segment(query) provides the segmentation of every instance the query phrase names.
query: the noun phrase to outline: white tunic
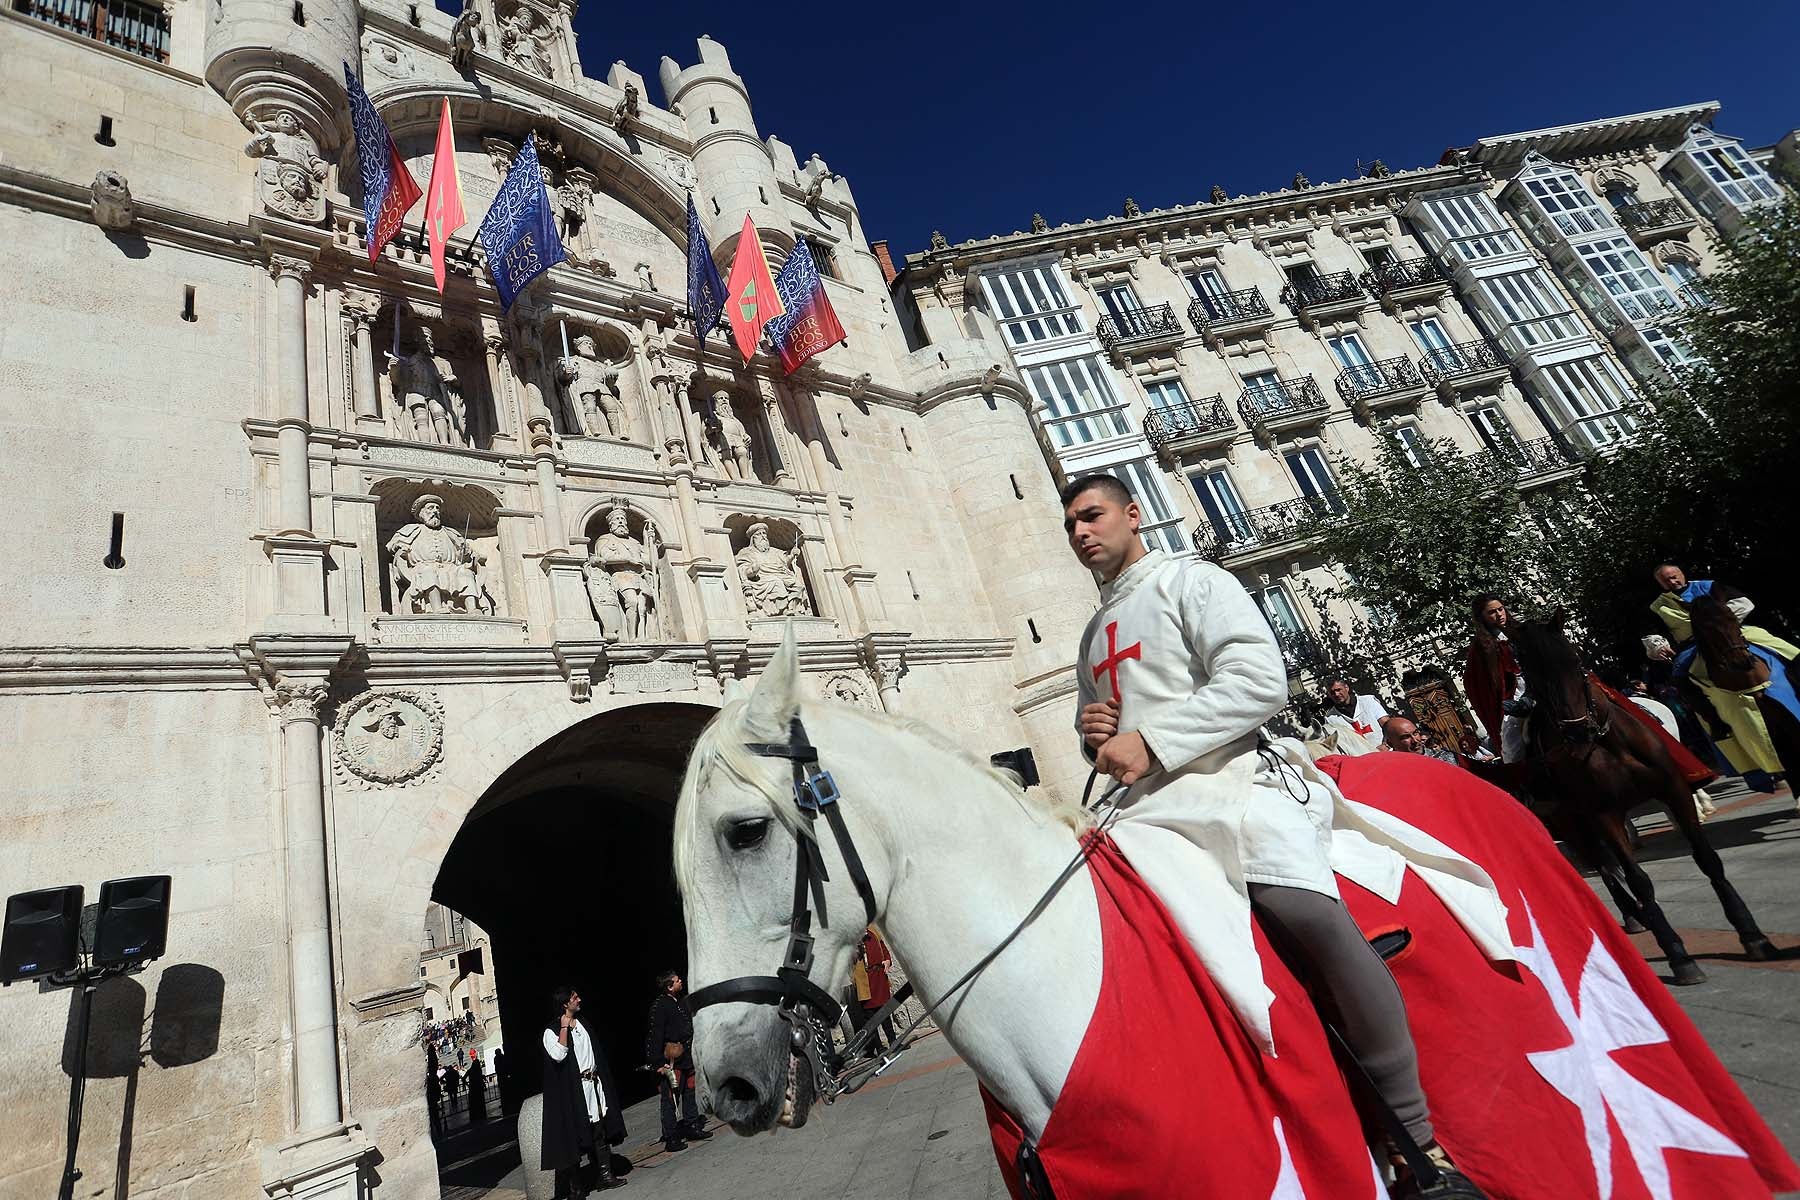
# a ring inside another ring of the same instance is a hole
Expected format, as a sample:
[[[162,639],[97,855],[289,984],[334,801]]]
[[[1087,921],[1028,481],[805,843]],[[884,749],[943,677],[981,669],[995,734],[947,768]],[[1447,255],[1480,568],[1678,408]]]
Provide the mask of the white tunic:
[[[577,1021],[571,1027],[570,1047],[564,1047],[555,1031],[546,1028],[542,1038],[545,1051],[553,1061],[562,1062],[573,1048],[577,1067],[582,1074],[582,1088],[590,1123],[598,1123],[608,1111],[605,1094],[594,1076],[595,1061],[593,1045],[581,1023]]]
[[[1343,797],[1329,778],[1316,770],[1297,741],[1277,740],[1258,752],[1259,727],[1287,703],[1287,676],[1273,632],[1241,583],[1213,564],[1152,551],[1101,588],[1102,605],[1082,636],[1078,706],[1113,697],[1120,703],[1119,731],[1140,733],[1160,766],[1121,796],[1112,838],[1163,901],[1246,1028],[1266,1050],[1274,1051],[1267,1012],[1274,996],[1264,982],[1252,935],[1248,883],[1278,884],[1337,896],[1333,870],[1394,901],[1409,865],[1434,888],[1490,957],[1512,957],[1503,910],[1484,871],[1420,831]]]
[[[1383,749],[1381,721],[1390,715],[1375,696],[1363,694],[1356,696],[1352,712],[1347,716],[1334,706],[1330,708],[1324,722],[1328,730],[1339,731],[1338,752],[1351,756],[1376,752]]]

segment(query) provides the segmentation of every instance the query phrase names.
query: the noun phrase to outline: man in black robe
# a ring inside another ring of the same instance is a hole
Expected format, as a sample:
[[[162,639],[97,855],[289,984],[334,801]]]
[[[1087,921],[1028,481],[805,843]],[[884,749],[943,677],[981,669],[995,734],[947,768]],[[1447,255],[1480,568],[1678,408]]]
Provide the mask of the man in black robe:
[[[661,1105],[661,1131],[665,1150],[672,1152],[686,1150],[688,1140],[705,1140],[711,1138],[698,1111],[694,1087],[694,1065],[691,1053],[693,1019],[683,994],[683,980],[677,971],[666,971],[657,978],[658,993],[651,1006],[646,1044],[646,1062],[658,1074]],[[676,1093],[680,1096],[681,1120],[677,1120]]]
[[[626,1132],[616,1090],[597,1040],[578,1015],[582,999],[573,988],[563,987],[552,993],[552,1014],[542,1038],[545,1057],[543,1090],[541,1168],[556,1172],[557,1195],[568,1200],[583,1200],[589,1190],[578,1165],[584,1151],[597,1165],[597,1187],[603,1190],[624,1186],[627,1181],[613,1173],[610,1147],[624,1141]]]

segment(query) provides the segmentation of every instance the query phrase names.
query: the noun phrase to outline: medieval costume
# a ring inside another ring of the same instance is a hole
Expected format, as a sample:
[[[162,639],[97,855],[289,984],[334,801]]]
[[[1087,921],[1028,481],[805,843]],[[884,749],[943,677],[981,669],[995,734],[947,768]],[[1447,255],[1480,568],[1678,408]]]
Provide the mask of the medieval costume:
[[[1328,702],[1323,721],[1327,732],[1338,733],[1337,753],[1353,756],[1376,752],[1382,749],[1382,722],[1390,716],[1377,698],[1367,694],[1354,695],[1352,704],[1348,712]]]
[[[1314,767],[1297,741],[1261,743],[1260,729],[1288,700],[1287,676],[1273,632],[1240,583],[1214,565],[1150,551],[1102,586],[1102,605],[1082,636],[1078,710],[1105,697],[1118,706],[1118,736],[1137,732],[1156,762],[1120,799],[1112,837],[1135,868],[1157,891],[1257,1043],[1274,1052],[1269,992],[1251,931],[1252,904],[1266,928],[1298,949],[1331,993],[1354,1051],[1374,1075],[1384,1099],[1422,1143],[1431,1138],[1403,1004],[1386,968],[1340,906],[1334,870],[1380,894],[1393,893],[1409,868],[1429,881],[1492,957],[1511,958],[1502,912],[1481,869],[1415,829],[1353,805]]]
[[[561,1044],[558,1021],[551,1021],[541,1036],[545,1053],[541,1169],[556,1172],[558,1196],[580,1199],[588,1189],[580,1174],[579,1162],[583,1153],[591,1155],[598,1167],[600,1188],[604,1189],[624,1185],[612,1171],[610,1148],[624,1141],[626,1130],[617,1092],[598,1043],[583,1020],[577,1018],[570,1030],[569,1045]]]
[[[1467,653],[1463,683],[1465,692],[1493,747],[1506,763],[1517,762],[1522,754],[1518,720],[1504,711],[1508,703],[1524,697],[1524,683],[1510,642],[1504,633],[1489,629],[1477,619],[1476,630]]]
[[[1661,592],[1649,607],[1663,624],[1674,647],[1688,646],[1677,655],[1677,665],[1685,654],[1688,663],[1676,667],[1677,677],[1684,677],[1701,691],[1730,731],[1729,736],[1714,736],[1717,747],[1739,772],[1759,770],[1775,776],[1784,770],[1754,695],[1716,686],[1691,645],[1693,633],[1689,605],[1702,596],[1711,595],[1723,601],[1740,623],[1755,609],[1752,601],[1729,584],[1708,580],[1691,580],[1678,592]],[[1800,657],[1800,649],[1761,626],[1741,624],[1740,631],[1750,649],[1773,665],[1773,676],[1785,678],[1786,669]],[[1651,639],[1646,639],[1646,648],[1652,648]]]
[[[695,1093],[694,1063],[692,1058],[693,1018],[685,998],[665,990],[654,999],[650,1010],[646,1043],[646,1061],[657,1074],[659,1082],[662,1139],[667,1150],[685,1149],[685,1139],[709,1137],[698,1109]],[[677,1092],[680,1100],[681,1116],[677,1121]]]

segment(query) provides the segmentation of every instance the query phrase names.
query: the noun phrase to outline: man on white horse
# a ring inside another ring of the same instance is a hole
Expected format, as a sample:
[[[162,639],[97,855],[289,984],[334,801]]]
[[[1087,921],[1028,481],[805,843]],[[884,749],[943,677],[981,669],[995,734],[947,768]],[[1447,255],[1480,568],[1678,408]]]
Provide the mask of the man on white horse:
[[[1079,693],[1077,727],[1097,771],[1133,788],[1122,797],[1119,830],[1139,821],[1176,832],[1217,860],[1270,932],[1302,955],[1337,1007],[1345,1039],[1386,1103],[1440,1168],[1458,1196],[1479,1195],[1434,1140],[1404,1003],[1389,970],[1340,903],[1331,862],[1332,793],[1275,753],[1258,747],[1260,729],[1288,700],[1287,676],[1274,634],[1241,583],[1218,566],[1145,548],[1138,532],[1142,514],[1127,488],[1111,475],[1081,476],[1063,489],[1064,523],[1072,550],[1101,580],[1101,607],[1083,634],[1078,661]]]

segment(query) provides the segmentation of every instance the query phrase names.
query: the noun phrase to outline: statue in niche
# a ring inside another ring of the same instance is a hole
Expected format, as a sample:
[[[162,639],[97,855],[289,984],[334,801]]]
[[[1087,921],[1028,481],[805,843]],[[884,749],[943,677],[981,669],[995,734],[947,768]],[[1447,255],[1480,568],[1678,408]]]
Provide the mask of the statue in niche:
[[[588,436],[599,437],[606,436],[628,441],[631,433],[629,417],[620,394],[618,367],[599,361],[594,338],[584,334],[575,339],[575,354],[561,359],[557,362],[557,377],[564,387],[568,405],[579,419],[581,431]]]
[[[606,513],[607,532],[596,538],[583,568],[588,590],[606,642],[633,642],[652,641],[660,608],[656,569],[658,550],[654,527],[645,521],[643,540],[630,536],[629,515],[624,507],[614,507]]]
[[[747,610],[751,617],[777,617],[793,615],[810,615],[813,611],[805,581],[798,567],[800,541],[797,535],[791,548],[782,550],[772,546],[768,524],[759,521],[747,529],[748,544],[734,556],[743,588]]]
[[[401,613],[476,613],[492,607],[483,603],[483,587],[476,573],[484,558],[473,550],[465,535],[442,525],[443,500],[435,494],[424,494],[414,501],[410,510],[417,520],[401,528],[386,544],[396,591],[395,610]]]
[[[547,22],[528,6],[520,5],[501,23],[500,40],[503,57],[511,64],[548,80],[554,78],[550,43],[554,38],[554,31]]]
[[[716,431],[715,446],[720,461],[728,478],[734,480],[756,481],[753,469],[753,446],[749,432],[737,416],[728,391],[718,390],[711,398],[712,417]]]
[[[316,145],[293,112],[283,109],[276,112],[271,123],[266,125],[252,117],[245,117],[253,135],[244,148],[246,156],[262,160],[258,173],[260,197],[268,210],[294,219],[311,222],[323,219],[323,186],[329,167],[318,154]]]
[[[461,71],[471,67],[477,41],[486,46],[486,33],[482,25],[482,15],[473,0],[464,0],[463,10],[452,26],[450,37],[451,54],[450,61],[454,69]]]
[[[454,366],[436,351],[434,334],[429,326],[421,325],[418,332],[418,347],[412,353],[396,357],[391,350],[385,352],[389,360],[388,376],[397,407],[395,414],[397,437],[429,444],[467,445],[466,403]]]

